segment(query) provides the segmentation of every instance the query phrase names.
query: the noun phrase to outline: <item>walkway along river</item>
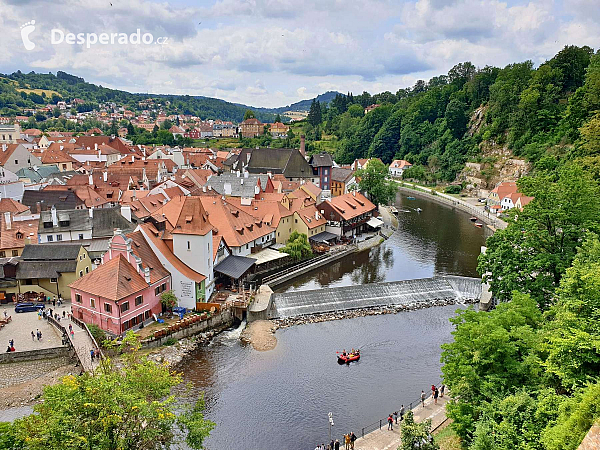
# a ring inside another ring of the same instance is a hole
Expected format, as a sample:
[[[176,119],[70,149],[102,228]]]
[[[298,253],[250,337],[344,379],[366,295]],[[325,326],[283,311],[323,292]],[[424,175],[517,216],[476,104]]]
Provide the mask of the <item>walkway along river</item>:
[[[333,433],[336,438],[353,429],[357,434],[362,427],[412,401],[424,390],[440,381],[440,344],[450,341],[452,328],[448,320],[460,305],[424,309],[396,314],[363,317],[289,327],[276,331],[277,345],[273,351],[259,352],[239,342],[239,330],[220,335],[208,346],[198,348],[177,367],[196,390],[205,392],[207,417],[218,424],[206,444],[209,450],[235,449],[260,450],[278,449],[295,450],[311,449],[328,439],[328,411],[333,412],[335,424]],[[304,275],[288,285],[279,287],[281,292],[430,277],[436,275],[477,276],[476,259],[484,242],[484,231],[475,227],[469,219],[469,215],[422,198],[408,200],[405,195],[398,195],[397,206],[401,211],[398,231],[382,245]],[[335,351],[360,346],[363,355],[360,362],[341,366],[337,364]]]

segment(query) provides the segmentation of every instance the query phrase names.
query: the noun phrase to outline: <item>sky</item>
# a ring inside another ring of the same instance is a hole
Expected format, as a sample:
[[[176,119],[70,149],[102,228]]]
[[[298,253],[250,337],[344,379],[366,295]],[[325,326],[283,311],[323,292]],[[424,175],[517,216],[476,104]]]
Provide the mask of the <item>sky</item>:
[[[489,65],[502,67],[510,63],[531,60],[537,65],[550,58],[566,45],[600,47],[600,10],[597,0],[532,1],[460,0],[202,0],[169,0],[0,0],[0,73],[33,71],[45,73],[60,70],[85,78],[89,82],[130,92],[201,95],[259,107],[280,107],[331,90],[356,93],[392,91],[414,85],[415,81],[446,73],[458,62],[470,61],[478,67]],[[86,45],[87,34],[114,33],[114,42]],[[152,44],[132,43],[129,36],[138,31],[152,36]],[[84,45],[66,43],[67,33],[84,33]],[[118,43],[123,34],[128,36],[127,43]]]

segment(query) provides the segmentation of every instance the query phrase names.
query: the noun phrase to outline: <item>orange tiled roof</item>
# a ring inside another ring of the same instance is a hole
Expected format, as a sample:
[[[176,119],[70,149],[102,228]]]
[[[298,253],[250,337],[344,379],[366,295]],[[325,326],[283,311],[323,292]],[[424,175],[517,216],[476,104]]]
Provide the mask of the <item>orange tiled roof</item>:
[[[74,289],[80,290],[86,293],[114,301],[118,301],[149,287],[144,278],[127,260],[123,254],[119,254],[118,256],[101,265],[87,274],[70,284],[69,286]]]
[[[373,210],[377,207],[360,193],[356,192],[354,193],[350,193],[335,197],[329,200],[329,204],[333,207],[344,220],[348,220]]]
[[[7,198],[2,198],[0,201],[0,213],[9,212],[12,214],[18,214],[29,210],[28,207],[14,200]]]
[[[131,247],[134,254],[142,260],[142,266],[150,268],[150,283],[153,284],[169,276],[170,274],[164,267],[147,242],[142,232],[140,231],[136,231],[126,235],[126,237],[132,240],[132,245]]]

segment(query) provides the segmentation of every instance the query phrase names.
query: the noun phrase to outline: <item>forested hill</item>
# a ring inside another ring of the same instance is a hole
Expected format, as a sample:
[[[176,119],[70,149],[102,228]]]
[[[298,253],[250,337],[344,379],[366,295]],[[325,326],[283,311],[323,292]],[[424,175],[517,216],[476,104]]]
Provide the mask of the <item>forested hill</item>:
[[[129,109],[134,111],[139,110],[138,102],[150,98],[159,98],[170,101],[170,105],[166,109],[166,113],[174,113],[191,114],[206,119],[217,119],[241,122],[247,109],[253,109],[257,118],[264,122],[272,122],[276,114],[284,111],[308,109],[312,100],[307,100],[285,107],[271,109],[267,108],[254,108],[241,104],[236,104],[213,98],[198,96],[143,94],[136,94],[104,87],[88,83],[82,78],[59,71],[55,74],[22,73],[18,71],[9,75],[0,74],[0,115],[21,115],[24,108],[33,108],[56,102],[61,99],[80,98],[88,104],[81,110],[89,110],[99,103],[114,102],[118,105],[126,105]],[[327,103],[336,93],[327,92],[316,98]]]
[[[406,159],[415,164],[409,176],[429,181],[452,181],[467,161],[480,161],[482,157],[480,146],[482,141],[495,146],[505,147],[516,155],[524,157],[536,165],[549,165],[578,151],[581,134],[580,127],[596,114],[600,105],[600,56],[588,47],[567,46],[551,59],[535,69],[532,61],[518,62],[502,68],[487,66],[479,69],[469,62],[457,64],[447,74],[434,77],[427,82],[420,80],[411,88],[371,95],[366,92],[358,96],[335,97],[328,106],[321,105],[318,114],[311,114],[306,134],[318,142],[323,135],[336,137],[335,158],[338,163],[348,163],[357,158],[378,157],[387,163],[396,158]],[[470,126],[469,120],[475,110],[479,119],[476,126]],[[365,114],[364,107],[379,102],[379,107]]]
[[[276,108],[269,109],[265,108],[261,108],[263,111],[281,114],[287,111],[308,111],[313,101],[313,100],[318,102],[321,104],[327,104],[333,100],[337,96],[342,94],[338,92],[334,91],[328,91],[320,95],[313,99],[309,99],[300,101],[287,106]]]

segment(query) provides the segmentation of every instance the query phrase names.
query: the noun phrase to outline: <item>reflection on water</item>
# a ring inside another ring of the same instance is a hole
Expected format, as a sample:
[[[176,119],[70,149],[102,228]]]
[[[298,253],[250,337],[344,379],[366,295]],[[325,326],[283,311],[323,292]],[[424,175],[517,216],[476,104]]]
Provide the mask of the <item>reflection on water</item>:
[[[382,245],[360,253],[349,256],[332,264],[301,276],[286,284],[279,286],[278,291],[283,292],[389,281],[423,278],[445,274],[477,277],[476,258],[484,241],[484,230],[476,227],[469,219],[470,214],[438,204],[425,198],[416,197],[415,200],[408,200],[406,195],[398,194],[396,204],[400,212],[398,230]],[[415,210],[421,208],[420,213]]]

